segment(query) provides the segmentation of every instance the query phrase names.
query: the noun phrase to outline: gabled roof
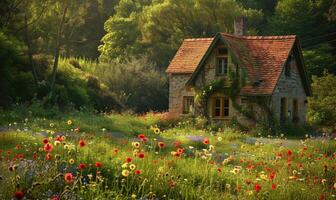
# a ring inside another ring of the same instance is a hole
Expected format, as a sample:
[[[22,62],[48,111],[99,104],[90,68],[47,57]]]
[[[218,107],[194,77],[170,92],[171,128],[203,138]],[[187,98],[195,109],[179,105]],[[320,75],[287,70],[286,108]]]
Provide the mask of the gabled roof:
[[[242,88],[241,92],[245,94],[256,95],[267,95],[272,94],[275,87],[290,53],[294,48],[297,53],[297,57],[300,61],[298,64],[300,74],[307,95],[311,94],[305,70],[303,65],[301,51],[295,35],[281,36],[237,36],[223,33],[219,33],[212,39],[207,38],[193,39],[189,39],[185,40],[166,71],[168,73],[192,73],[189,81],[187,82],[190,84],[196,76],[201,67],[214,47],[216,42],[220,40],[226,44],[232,54],[241,66],[245,68],[251,82],[257,82],[262,79],[262,83],[257,86],[250,85]],[[196,50],[199,46],[200,49]]]
[[[199,38],[195,39],[185,39],[175,55],[173,59],[170,63],[166,71],[168,73],[193,73],[198,65],[205,54],[205,53],[209,48],[213,40],[213,38]]]

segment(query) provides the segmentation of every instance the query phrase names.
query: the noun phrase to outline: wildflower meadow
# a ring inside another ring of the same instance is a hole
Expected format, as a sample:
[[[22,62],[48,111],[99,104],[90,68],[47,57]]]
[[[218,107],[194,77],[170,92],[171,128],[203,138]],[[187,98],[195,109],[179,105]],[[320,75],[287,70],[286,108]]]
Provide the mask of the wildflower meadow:
[[[71,115],[67,118],[51,119],[29,117],[16,121],[8,122],[0,133],[0,199],[50,199],[54,200],[67,199],[315,199],[319,200],[334,199],[336,194],[335,152],[336,142],[334,138],[326,136],[316,138],[308,134],[302,138],[288,139],[285,135],[264,137],[260,136],[254,137],[248,133],[241,132],[231,128],[215,130],[207,129],[197,129],[187,123],[179,123],[168,128],[160,127],[160,117],[153,115],[138,116],[113,114],[100,117],[100,123],[97,117],[80,115]]]

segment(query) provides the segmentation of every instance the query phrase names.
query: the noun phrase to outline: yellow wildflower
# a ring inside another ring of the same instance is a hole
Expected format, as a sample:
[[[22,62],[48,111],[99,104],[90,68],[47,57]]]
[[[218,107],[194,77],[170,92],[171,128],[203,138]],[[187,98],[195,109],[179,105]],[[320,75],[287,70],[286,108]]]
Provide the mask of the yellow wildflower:
[[[74,164],[75,162],[75,160],[74,159],[70,159],[69,162],[69,164]]]
[[[136,148],[139,148],[140,147],[140,143],[138,142],[132,142],[132,146]]]
[[[128,163],[124,163],[122,166],[122,168],[127,168],[128,167]]]
[[[160,134],[160,132],[161,132],[159,128],[154,128],[153,130],[155,134]]]
[[[60,141],[56,140],[54,143],[55,147],[56,146],[60,145]]]
[[[71,125],[73,123],[72,120],[68,120],[67,123],[69,125]]]
[[[136,165],[134,164],[132,164],[128,167],[132,170],[135,170],[136,169]]]
[[[122,173],[123,176],[126,177],[128,176],[130,172],[127,170],[123,170]]]

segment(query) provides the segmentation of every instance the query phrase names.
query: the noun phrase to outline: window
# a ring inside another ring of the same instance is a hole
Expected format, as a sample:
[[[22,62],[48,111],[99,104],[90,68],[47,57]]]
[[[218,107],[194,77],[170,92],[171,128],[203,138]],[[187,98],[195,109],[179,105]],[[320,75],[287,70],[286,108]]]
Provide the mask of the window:
[[[225,97],[215,97],[213,100],[213,117],[216,118],[224,118],[229,116],[229,98]]]
[[[287,112],[287,98],[283,97],[282,99],[281,97],[281,101],[280,104],[281,102],[280,113],[280,120],[283,122],[287,120],[288,113]]]
[[[192,96],[184,96],[183,99],[183,113],[185,114],[189,113],[193,110],[194,104],[194,97]]]
[[[297,99],[293,99],[293,123],[298,123],[299,121],[299,114],[298,101]]]
[[[216,74],[222,76],[226,76],[228,72],[228,49],[224,47],[219,47],[217,50],[217,59]]]
[[[226,76],[228,72],[228,61],[227,57],[220,57],[222,58],[217,58],[217,70],[216,68],[217,75],[219,75]]]

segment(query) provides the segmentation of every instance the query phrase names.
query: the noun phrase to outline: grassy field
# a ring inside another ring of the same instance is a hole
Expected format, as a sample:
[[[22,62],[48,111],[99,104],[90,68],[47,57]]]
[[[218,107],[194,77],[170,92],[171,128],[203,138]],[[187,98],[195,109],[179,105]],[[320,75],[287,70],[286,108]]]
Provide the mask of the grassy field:
[[[201,130],[188,123],[177,123],[171,127],[161,114],[150,114],[142,116],[136,116],[129,114],[95,114],[83,112],[50,115],[33,113],[3,112],[0,118],[0,199],[124,199],[320,199],[335,199],[336,191],[335,154],[336,144],[335,139],[325,138],[314,139],[309,137],[294,139],[257,137],[228,128],[221,130]]]

